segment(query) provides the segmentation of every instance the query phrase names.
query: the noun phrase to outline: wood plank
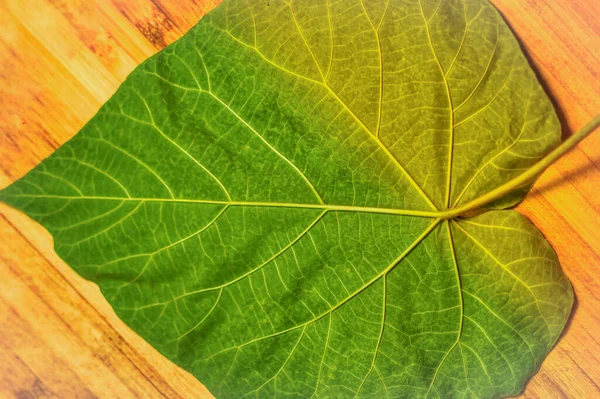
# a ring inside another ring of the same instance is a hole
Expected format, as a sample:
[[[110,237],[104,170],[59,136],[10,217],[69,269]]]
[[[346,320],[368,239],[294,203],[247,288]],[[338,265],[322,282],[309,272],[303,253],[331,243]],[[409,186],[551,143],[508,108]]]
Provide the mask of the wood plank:
[[[15,353],[2,341],[0,341],[0,356],[2,356],[2,362],[0,362],[0,397],[5,398],[13,398],[17,399],[26,398],[58,398],[33,372],[23,360]],[[77,387],[81,389],[85,389],[85,387]]]
[[[147,397],[178,396],[160,374],[154,372],[152,366],[128,346],[122,338],[72,286],[21,235],[5,218],[0,217],[0,241],[14,243],[0,254],[0,273],[3,277],[3,288],[0,297],[8,309],[1,312],[6,319],[2,323],[5,336],[4,342],[24,360],[29,359],[23,353],[28,340],[33,347],[38,346],[50,355],[40,359],[40,364],[34,357],[27,364],[46,385],[51,385],[51,379],[57,377],[59,373],[73,373],[98,397]],[[76,381],[64,378],[63,383]]]
[[[117,0],[98,2],[79,0],[9,0],[0,4],[0,132],[0,188],[19,178],[76,133],[136,65],[183,34],[205,13],[216,5],[212,0],[181,2],[173,0]],[[0,396],[13,397],[141,397],[211,397],[204,387],[189,374],[170,363],[120,321],[94,284],[81,279],[53,252],[52,239],[44,229],[13,209],[0,205],[0,242],[4,243],[0,258],[0,273],[3,283],[0,297]],[[557,252],[565,270],[575,287],[578,303],[566,333],[521,396],[528,398],[575,398],[600,396],[600,317],[597,311],[600,301],[600,197],[596,193],[600,183],[600,135],[596,134],[551,168],[538,180],[533,191],[519,208],[542,230]],[[492,0],[516,32],[559,111],[566,135],[583,125],[595,113],[600,112],[600,42],[600,3],[593,0]]]

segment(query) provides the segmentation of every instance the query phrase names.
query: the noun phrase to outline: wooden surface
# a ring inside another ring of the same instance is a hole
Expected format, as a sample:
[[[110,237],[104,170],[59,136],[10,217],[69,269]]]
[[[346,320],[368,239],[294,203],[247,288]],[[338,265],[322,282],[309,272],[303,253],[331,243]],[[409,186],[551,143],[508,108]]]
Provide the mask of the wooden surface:
[[[0,0],[0,188],[19,178],[76,133],[114,91],[136,65],[177,38],[198,21],[204,12],[214,7],[213,0]],[[50,234],[26,217],[0,203],[0,396],[24,398],[53,397],[67,398],[84,397],[211,397],[199,382],[161,356],[118,319],[95,285],[80,278],[53,252]],[[546,171],[520,209],[542,230],[555,249],[576,291],[577,303],[566,332],[522,395],[528,398],[600,398],[600,131]],[[579,128],[600,109],[600,0],[494,0],[521,40],[558,109],[567,134]]]

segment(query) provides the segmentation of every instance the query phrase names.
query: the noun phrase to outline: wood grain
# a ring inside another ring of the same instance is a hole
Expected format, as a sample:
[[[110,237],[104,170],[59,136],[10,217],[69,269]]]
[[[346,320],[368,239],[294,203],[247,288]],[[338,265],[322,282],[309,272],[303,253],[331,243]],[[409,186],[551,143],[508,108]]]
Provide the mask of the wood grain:
[[[116,89],[135,66],[182,35],[220,0],[94,0],[3,0],[0,9],[0,188],[19,178],[76,133]],[[52,239],[44,229],[20,213],[0,203],[0,396],[21,398],[158,397],[211,397],[207,390],[191,375],[170,363],[120,321],[94,284],[81,279],[54,253]],[[600,134],[593,135],[547,171],[519,208],[541,229],[555,249],[576,291],[576,307],[565,334],[521,395],[525,398],[600,398],[600,156]],[[557,107],[567,135],[579,128],[600,110],[600,1],[594,0],[493,0],[522,42],[526,52]]]

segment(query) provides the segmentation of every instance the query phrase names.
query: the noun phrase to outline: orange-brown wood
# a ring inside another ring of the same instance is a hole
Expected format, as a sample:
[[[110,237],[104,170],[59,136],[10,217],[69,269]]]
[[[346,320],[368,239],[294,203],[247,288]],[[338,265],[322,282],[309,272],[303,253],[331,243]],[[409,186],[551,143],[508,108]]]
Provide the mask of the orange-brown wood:
[[[0,187],[4,187],[27,172],[77,132],[115,90],[135,66],[182,35],[221,0],[101,0],[5,0],[0,3]],[[52,239],[44,229],[20,213],[0,203],[0,397],[122,397],[211,397],[207,390],[189,374],[168,361],[120,321],[94,284],[83,280],[54,253]],[[550,168],[537,182],[532,192],[518,208],[541,229],[555,249],[575,289],[577,300],[575,310],[566,332],[521,396],[528,398],[600,398],[600,133],[595,134]],[[594,0],[492,0],[515,31],[557,107],[567,136],[600,111],[600,1]]]

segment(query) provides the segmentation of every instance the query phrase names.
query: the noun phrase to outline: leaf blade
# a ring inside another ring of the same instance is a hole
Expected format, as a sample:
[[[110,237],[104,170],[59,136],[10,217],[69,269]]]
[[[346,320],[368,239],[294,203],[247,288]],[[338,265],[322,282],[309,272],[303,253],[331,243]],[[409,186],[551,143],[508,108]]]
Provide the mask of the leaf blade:
[[[508,29],[492,6],[479,0],[402,2],[320,1],[263,3],[229,0],[199,23],[189,34],[140,66],[83,130],[31,173],[0,193],[0,199],[27,212],[54,234],[57,253],[85,277],[97,282],[119,316],[168,357],[192,372],[215,393],[224,397],[256,396],[445,397],[511,395],[519,390],[547,353],[565,325],[573,294],[549,246],[532,226],[510,212],[491,212],[467,221],[440,222],[449,204],[461,205],[509,179],[520,168],[527,167],[557,142],[558,125],[549,103]],[[470,269],[484,269],[512,283],[493,284]],[[519,261],[510,258],[510,235],[520,234]],[[527,99],[514,95],[518,85],[529,88]],[[490,40],[477,47],[473,33]],[[524,256],[524,251],[543,251],[543,256]],[[505,225],[521,232],[492,230]],[[521,304],[516,316],[504,312]],[[532,271],[513,270],[521,262]],[[478,47],[489,57],[473,56]],[[480,126],[484,131],[491,139],[482,141]],[[539,137],[539,128],[551,133]],[[508,298],[503,308],[498,297]]]

